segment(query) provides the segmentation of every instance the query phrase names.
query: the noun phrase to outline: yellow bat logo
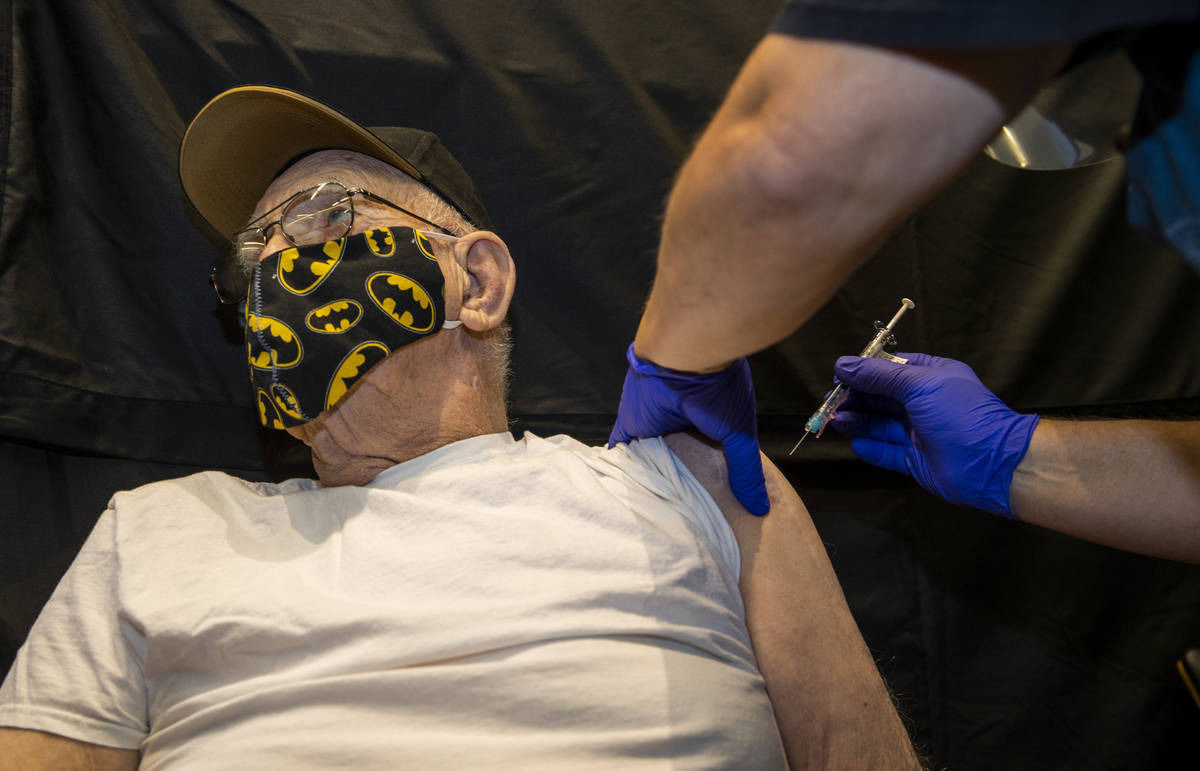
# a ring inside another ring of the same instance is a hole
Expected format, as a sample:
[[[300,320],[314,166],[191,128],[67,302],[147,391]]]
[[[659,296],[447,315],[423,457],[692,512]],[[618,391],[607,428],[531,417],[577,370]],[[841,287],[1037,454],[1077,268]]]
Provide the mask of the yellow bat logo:
[[[361,319],[363,315],[363,307],[357,302],[350,299],[343,299],[326,304],[313,310],[306,316],[305,323],[310,330],[323,334],[339,334],[345,332],[355,326]]]
[[[306,419],[300,414],[298,401],[292,391],[284,385],[279,383],[273,383],[271,386],[272,393],[271,395],[274,406],[282,412],[298,421],[303,421]]]
[[[251,333],[247,335],[248,358],[251,366],[258,369],[285,368],[293,367],[299,363],[303,356],[303,351],[299,339],[293,330],[281,321],[270,317],[259,317],[247,311],[247,329]]]
[[[365,231],[366,242],[371,252],[380,257],[387,257],[392,256],[395,252],[395,241],[392,233],[389,228],[383,227],[384,228],[373,229]]]
[[[419,231],[414,230],[414,242],[422,253],[430,260],[437,261],[438,257],[434,254],[432,244],[428,238],[424,234]]]
[[[390,352],[386,346],[376,341],[371,341],[360,345],[350,352],[337,367],[327,389],[325,409],[333,407],[348,391],[355,382],[377,364],[387,357]]]
[[[346,239],[344,237],[337,240],[325,242],[321,249],[325,256],[325,260],[305,260],[303,269],[297,263],[299,252],[295,246],[280,252],[279,269],[279,281],[286,289],[294,294],[301,295],[307,294],[320,285],[340,261],[344,252]]]
[[[417,333],[425,333],[432,330],[435,322],[435,313],[430,295],[420,284],[400,274],[388,272],[379,272],[370,276],[367,281],[367,289],[375,304],[401,326]]]
[[[262,426],[281,430],[285,428],[282,422],[277,409],[275,408],[271,399],[265,391],[257,389],[257,401],[260,420]]]

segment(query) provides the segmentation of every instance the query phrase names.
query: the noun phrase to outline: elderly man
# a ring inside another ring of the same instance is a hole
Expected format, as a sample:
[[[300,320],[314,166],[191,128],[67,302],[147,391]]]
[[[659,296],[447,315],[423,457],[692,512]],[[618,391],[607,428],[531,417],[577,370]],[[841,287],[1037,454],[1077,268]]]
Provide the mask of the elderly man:
[[[886,768],[916,766],[910,743],[848,609],[803,503],[774,467],[766,465],[773,507],[768,518],[750,517],[732,498],[720,452],[684,434],[594,449],[564,437],[514,439],[505,429],[506,314],[515,286],[514,264],[465,173],[432,134],[409,129],[368,131],[317,101],[280,89],[247,86],[218,95],[192,122],[181,148],[181,178],[196,209],[218,229],[237,232],[213,279],[223,300],[244,300],[248,361],[263,423],[286,429],[309,445],[319,479],[255,485],[213,471],[117,494],[31,631],[0,694],[0,768],[449,768],[778,767],[793,766]]]

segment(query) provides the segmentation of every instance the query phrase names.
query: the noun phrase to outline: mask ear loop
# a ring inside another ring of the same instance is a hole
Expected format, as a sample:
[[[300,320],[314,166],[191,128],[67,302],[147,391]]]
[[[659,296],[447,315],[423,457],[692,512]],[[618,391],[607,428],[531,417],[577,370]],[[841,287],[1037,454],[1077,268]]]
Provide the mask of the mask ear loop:
[[[442,233],[416,229],[414,227],[414,242],[420,247],[419,241],[416,241],[417,234],[431,241],[440,241],[453,248],[453,244],[459,241],[461,237]],[[462,325],[462,320],[444,320],[441,329],[453,329]]]
[[[298,415],[305,422],[311,421],[287,389],[279,381],[278,377],[277,354],[271,347],[263,333],[263,326],[261,322],[263,318],[261,310],[262,306],[261,277],[263,260],[253,268],[251,284],[251,306],[255,316],[260,322],[253,330],[260,345],[268,354],[271,365],[271,388],[269,398],[284,398],[293,412]]]

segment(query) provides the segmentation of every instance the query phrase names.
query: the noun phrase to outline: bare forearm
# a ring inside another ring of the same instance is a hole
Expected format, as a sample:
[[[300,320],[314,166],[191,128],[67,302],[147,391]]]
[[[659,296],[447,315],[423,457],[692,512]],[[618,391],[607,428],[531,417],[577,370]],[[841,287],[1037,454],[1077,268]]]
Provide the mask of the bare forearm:
[[[1143,554],[1200,564],[1200,421],[1059,421],[1043,419],[1034,433],[1028,452],[1014,473],[1010,496],[1013,512],[1021,519],[1079,538]]]
[[[1000,126],[1012,101],[1019,104],[1061,60],[1059,52],[991,52],[928,55],[774,35],[767,37],[748,60],[726,100],[685,165],[668,202],[655,283],[637,334],[635,350],[640,356],[676,370],[707,371],[778,341],[810,317],[908,214],[959,171]]]

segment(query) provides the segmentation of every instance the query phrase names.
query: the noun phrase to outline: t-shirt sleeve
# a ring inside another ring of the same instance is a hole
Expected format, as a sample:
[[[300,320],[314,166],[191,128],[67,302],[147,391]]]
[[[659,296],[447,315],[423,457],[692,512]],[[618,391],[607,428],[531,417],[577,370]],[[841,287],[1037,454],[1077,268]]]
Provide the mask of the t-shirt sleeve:
[[[114,513],[111,509],[103,514],[37,619],[0,688],[0,726],[39,730],[94,744],[129,749],[137,749],[147,733],[147,697],[142,667],[143,637],[121,612],[119,602],[120,563],[116,547]]]
[[[787,0],[772,25],[773,32],[795,36],[839,40],[872,45],[959,48],[1032,45],[1079,41],[1114,31],[1194,18],[1197,14],[1195,0],[1144,0],[1140,2],[1097,3],[1093,0],[1042,0],[1018,4],[1008,0]]]
[[[655,473],[660,491],[674,498],[692,526],[715,551],[729,569],[735,581],[740,577],[740,553],[736,539],[723,514],[707,491],[686,466],[670,449],[664,439],[659,437],[631,441],[627,446],[629,454],[646,468]]]

